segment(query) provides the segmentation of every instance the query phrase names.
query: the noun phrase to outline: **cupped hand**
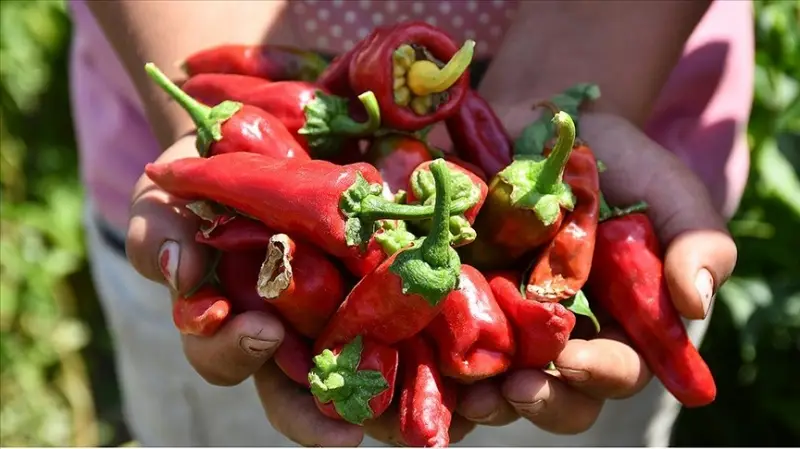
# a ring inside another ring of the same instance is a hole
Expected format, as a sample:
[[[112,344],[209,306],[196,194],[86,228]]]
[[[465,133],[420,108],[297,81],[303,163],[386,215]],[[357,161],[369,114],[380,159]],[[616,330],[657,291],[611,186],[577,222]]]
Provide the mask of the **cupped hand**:
[[[214,385],[233,386],[254,375],[257,391],[270,423],[288,438],[304,446],[357,446],[363,438],[363,430],[359,427],[325,417],[317,410],[309,393],[300,389],[285,376],[270,359],[282,341],[284,332],[281,322],[274,316],[261,312],[245,312],[226,322],[212,337],[182,336],[183,349],[188,361],[205,380]],[[168,286],[174,301],[178,294],[188,292],[200,282],[208,269],[209,253],[206,247],[195,242],[195,234],[199,225],[199,219],[185,207],[186,201],[173,197],[155,186],[144,174],[135,187],[126,242],[126,250],[129,260],[138,272],[148,279]],[[194,136],[187,136],[178,141],[165,151],[156,162],[163,162],[190,157],[199,157],[194,145]]]
[[[737,258],[736,246],[726,230],[724,220],[714,208],[704,185],[682,162],[627,121],[617,116],[587,112],[581,116],[580,127],[581,137],[608,168],[601,176],[601,186],[610,204],[623,207],[643,200],[649,204],[648,213],[665,248],[665,276],[676,309],[687,319],[702,319],[707,316],[715,293],[731,274]],[[494,426],[505,425],[522,416],[544,430],[561,434],[577,434],[589,429],[597,418],[606,399],[622,399],[636,394],[646,386],[652,377],[644,361],[617,327],[606,325],[598,336],[589,340],[572,339],[555,362],[556,371],[522,370],[508,373],[503,378],[484,381],[463,390],[457,410],[461,416],[475,423]],[[500,109],[498,114],[512,136],[517,134],[537,116],[527,107],[516,109]],[[439,129],[430,134],[439,146],[448,146]]]

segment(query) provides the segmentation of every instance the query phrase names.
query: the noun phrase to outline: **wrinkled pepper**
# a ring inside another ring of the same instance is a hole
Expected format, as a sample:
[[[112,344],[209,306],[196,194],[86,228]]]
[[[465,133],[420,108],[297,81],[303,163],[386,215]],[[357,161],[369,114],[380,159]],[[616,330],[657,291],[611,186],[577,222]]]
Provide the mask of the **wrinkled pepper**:
[[[469,65],[472,59],[475,42],[468,40],[459,50],[448,35],[439,29],[424,22],[414,21],[378,28],[366,39],[360,49],[352,55],[348,72],[351,88],[357,93],[374,91],[380,105],[383,124],[388,128],[406,131],[417,131],[451,116],[457,111],[469,86]]]
[[[290,80],[314,81],[327,66],[325,59],[315,53],[288,46],[272,45],[244,45],[228,44],[205,49],[192,54],[182,63],[182,67],[186,74],[190,76],[208,73],[231,74],[243,75],[275,81]]]
[[[328,157],[341,151],[344,145],[358,145],[357,138],[370,135],[376,131],[380,125],[380,116],[379,107],[373,94],[368,92],[358,97],[366,114],[366,121],[358,122],[352,118],[348,108],[348,99],[328,94],[310,82],[288,81],[271,83],[260,80],[261,84],[250,83],[253,78],[234,75],[206,74],[190,78],[182,87],[183,91],[195,99],[205,104],[216,104],[226,101],[234,101],[259,108],[275,116],[304,148],[307,152],[315,157]],[[242,84],[248,87],[243,89]]]
[[[516,349],[512,327],[497,302],[489,284],[483,275],[476,269],[468,265],[462,264],[459,287],[445,299],[443,308],[439,315],[426,327],[425,332],[435,344],[438,351],[439,366],[443,375],[459,380],[464,383],[470,383],[503,373],[509,368]]]
[[[560,301],[573,296],[581,289],[588,279],[592,265],[599,214],[599,174],[597,168],[597,162],[590,148],[580,143],[572,151],[564,173],[564,180],[570,187],[576,199],[574,209],[565,218],[561,227],[553,239],[538,255],[527,281],[526,290],[526,297],[533,300],[544,301]]]
[[[179,104],[186,110],[195,124],[197,132],[196,145],[200,156],[206,156],[236,152],[250,152],[272,157],[309,159],[310,157],[281,122],[273,115],[256,107],[232,101],[225,101],[213,107],[206,106],[189,96],[170,80],[153,63],[147,63],[144,68],[150,77]]]
[[[360,163],[343,166],[320,160],[275,159],[248,153],[228,153],[206,158],[187,158],[164,163],[150,163],[145,168],[147,176],[161,188],[175,196],[191,200],[210,200],[235,209],[260,221],[275,232],[285,232],[316,245],[325,252],[342,260],[351,272],[360,277],[372,272],[385,258],[382,247],[373,237],[377,221],[384,219],[424,219],[434,216],[434,207],[397,204],[382,197],[383,186],[379,173],[370,164]],[[452,212],[459,213],[471,206],[462,202],[453,202]]]
[[[399,343],[400,365],[401,374],[400,395],[398,408],[401,434],[404,444],[411,447],[447,447],[449,443],[449,430],[457,400],[455,387],[447,383],[439,373],[434,352],[425,338],[421,335],[416,335]]]
[[[173,305],[172,314],[174,323],[179,332],[185,335],[191,335],[205,337],[213,335],[229,316],[231,307],[230,301],[211,285],[204,285],[190,297],[179,295]]]
[[[552,117],[558,129],[558,137],[553,149],[547,157],[534,157],[517,159],[494,177],[489,186],[489,192],[481,213],[474,224],[478,235],[474,243],[463,248],[462,255],[467,262],[482,270],[510,267],[526,254],[550,242],[561,227],[565,210],[570,211],[574,208],[575,198],[569,186],[563,179],[563,174],[573,148],[575,129],[571,117],[563,111]]]
[[[513,162],[513,143],[504,126],[491,107],[480,95],[477,91],[471,89],[466,92],[465,97],[460,107],[455,114],[445,120],[446,126],[456,152],[467,161],[478,166],[484,172],[486,176],[492,178],[498,173]]]
[[[415,168],[424,162],[432,160],[431,152],[425,142],[407,134],[397,133],[392,133],[376,137],[372,142],[364,157],[364,161],[373,165],[378,169],[384,181],[388,186],[391,192],[395,193],[406,188],[410,177]]]
[[[430,233],[423,239],[395,253],[372,272],[359,281],[333,316],[315,343],[315,352],[347,342],[359,335],[384,344],[392,345],[423,330],[440,311],[448,294],[457,288],[461,266],[458,255],[450,245],[449,221],[451,201],[450,173],[444,160],[436,160],[429,166],[436,182],[436,194],[435,211]]]
[[[543,368],[556,359],[563,350],[576,323],[576,316],[561,304],[556,302],[542,302],[526,299],[520,292],[520,284],[521,276],[511,271],[487,273],[487,279],[497,302],[515,331],[516,352],[511,369]]]
[[[587,287],[591,300],[596,301],[618,322],[646,362],[650,369],[672,395],[686,407],[697,407],[707,405],[714,401],[716,394],[716,386],[711,371],[689,338],[682,321],[672,301],[664,274],[661,249],[654,227],[646,214],[638,212],[625,214],[615,213],[603,202],[601,221],[598,227],[594,261]]]
[[[394,394],[399,358],[397,349],[357,336],[352,341],[331,350],[326,349],[313,358],[314,365],[308,374],[308,381],[318,409],[325,415],[334,419],[341,419],[354,424],[361,425],[367,420],[381,416],[391,404]]]

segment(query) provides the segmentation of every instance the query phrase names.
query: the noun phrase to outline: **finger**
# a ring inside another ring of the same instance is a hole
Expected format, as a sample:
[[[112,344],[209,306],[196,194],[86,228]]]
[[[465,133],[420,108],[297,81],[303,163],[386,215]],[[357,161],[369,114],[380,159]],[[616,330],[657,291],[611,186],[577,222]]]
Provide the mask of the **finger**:
[[[228,386],[240,383],[254,373],[270,359],[282,340],[284,331],[281,322],[274,316],[261,312],[247,312],[236,316],[222,326],[213,336],[205,337],[186,335],[182,337],[184,351],[189,362],[204,379],[213,385]]]
[[[681,314],[688,318],[697,319],[705,317],[716,289],[729,277],[736,262],[736,248],[726,229],[724,220],[715,208],[704,185],[677,157],[650,139],[625,120],[601,114],[587,114],[581,124],[581,131],[608,169],[600,176],[603,190],[610,202],[616,205],[627,205],[643,200],[649,204],[648,213],[662,243],[668,246],[665,262],[665,273],[673,301]]]
[[[719,288],[730,276],[735,266],[737,258],[737,249],[735,243],[726,232],[711,230],[688,231],[676,237],[667,249],[665,260],[665,275],[673,302],[680,314],[689,319],[704,319],[708,314],[714,297]]]
[[[625,337],[617,330],[604,330],[599,338],[588,340],[571,339],[555,362],[556,368],[561,375],[561,379],[566,382],[574,389],[597,399],[617,399],[629,397],[641,391],[650,380],[652,376],[643,359],[626,341]]]
[[[453,414],[452,421],[449,432],[449,443],[454,444],[461,441],[470,433],[474,430],[477,424],[457,414]]]
[[[185,208],[186,202],[173,197],[159,189],[143,174],[135,187],[131,206],[126,245],[126,253],[134,268],[143,276],[156,282],[167,284],[177,291],[184,292],[191,290],[201,281],[207,269],[208,249],[194,241],[199,222],[199,218]],[[197,153],[193,146],[193,137],[187,136],[162,154],[156,162],[163,162],[188,157],[197,157]]]
[[[376,440],[392,446],[405,446],[400,427],[400,421],[397,403],[398,399],[396,396],[395,399],[387,410],[377,418],[364,422],[364,430],[366,434]]]
[[[543,430],[558,434],[576,434],[585,431],[591,427],[596,420],[602,408],[603,401],[593,398],[573,389],[565,383],[541,371],[535,370],[521,370],[509,375],[502,388],[503,395],[521,416],[527,419]]]
[[[457,409],[457,413],[472,422],[492,426],[504,426],[516,420],[519,416],[516,411],[503,397],[500,390],[500,386],[493,380],[485,380],[472,385],[466,386],[459,392],[459,400]]]
[[[361,444],[364,433],[361,427],[326,417],[318,410],[310,393],[291,381],[272,363],[267,363],[255,373],[254,379],[258,394],[266,413],[268,419],[275,429],[296,443],[308,447],[312,446],[323,447],[355,447]]]

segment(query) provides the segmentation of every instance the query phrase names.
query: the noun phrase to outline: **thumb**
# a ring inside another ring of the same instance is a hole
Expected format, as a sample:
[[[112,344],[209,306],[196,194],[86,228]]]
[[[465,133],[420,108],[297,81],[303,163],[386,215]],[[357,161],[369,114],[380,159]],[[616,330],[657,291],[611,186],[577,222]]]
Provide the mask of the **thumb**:
[[[200,282],[205,274],[209,251],[206,247],[194,241],[200,219],[185,207],[187,202],[174,197],[156,187],[146,175],[142,175],[134,190],[126,241],[126,253],[131,263],[141,275],[156,282],[168,284],[173,290],[184,293],[190,290]],[[194,144],[194,136],[187,136],[177,142],[163,153],[156,162],[161,163],[188,157],[198,157]]]

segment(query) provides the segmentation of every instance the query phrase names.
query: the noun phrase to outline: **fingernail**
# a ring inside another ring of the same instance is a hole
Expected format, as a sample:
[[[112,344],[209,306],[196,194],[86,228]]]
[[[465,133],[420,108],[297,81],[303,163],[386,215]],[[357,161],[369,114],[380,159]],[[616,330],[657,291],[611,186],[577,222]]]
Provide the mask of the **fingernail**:
[[[177,275],[180,258],[180,246],[176,241],[170,240],[166,240],[161,246],[158,255],[158,264],[161,272],[165,279],[174,290],[178,291],[177,279]]]
[[[254,356],[261,357],[266,353],[275,349],[278,342],[273,340],[263,340],[245,336],[240,339],[240,347],[246,352]]]
[[[487,415],[480,417],[473,417],[467,418],[471,421],[478,423],[484,423],[492,421],[498,414],[500,409],[496,409]]]
[[[511,402],[514,407],[522,414],[528,416],[532,416],[540,413],[544,410],[546,406],[546,402],[543,398],[535,401],[531,403]]]
[[[590,375],[588,371],[583,370],[579,370],[567,368],[556,367],[559,373],[568,380],[572,382],[584,382],[590,380]]]
[[[707,269],[700,269],[695,280],[695,286],[699,294],[703,309],[703,313],[704,319],[707,315],[714,295],[714,281],[712,275]]]

